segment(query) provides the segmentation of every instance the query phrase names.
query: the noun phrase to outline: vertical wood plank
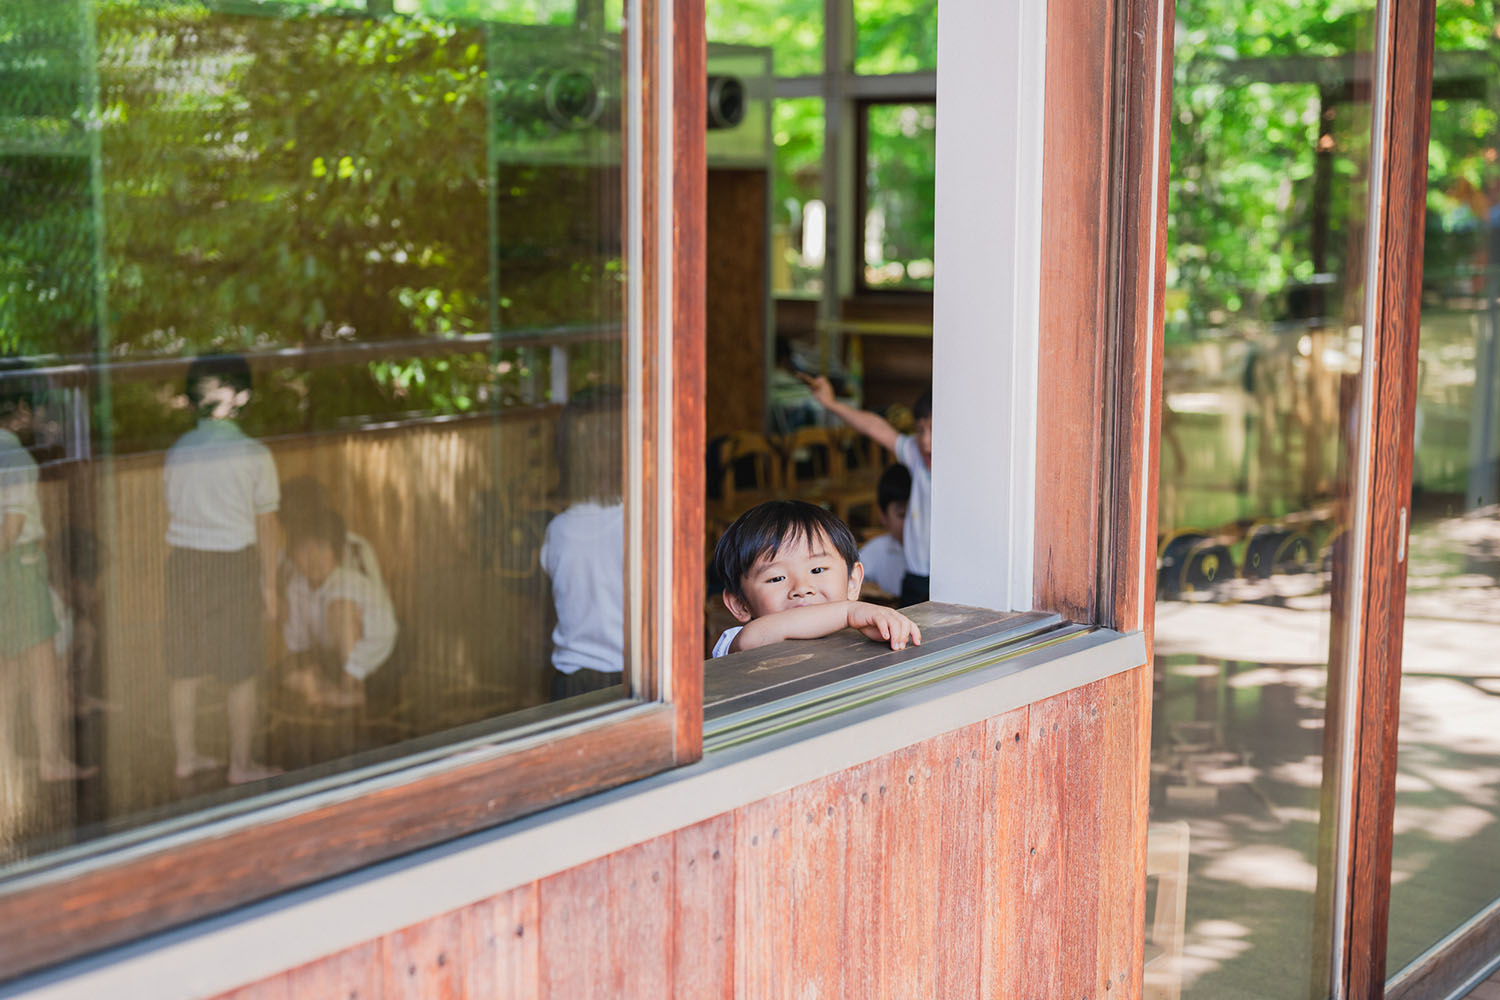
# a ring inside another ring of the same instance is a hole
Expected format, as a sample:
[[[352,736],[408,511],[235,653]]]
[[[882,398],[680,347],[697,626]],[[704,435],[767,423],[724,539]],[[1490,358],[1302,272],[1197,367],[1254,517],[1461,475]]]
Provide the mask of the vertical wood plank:
[[[584,1000],[611,997],[609,941],[612,929],[609,925],[609,863],[606,857],[543,879],[537,888],[540,930],[538,993],[540,1000]]]
[[[610,959],[611,992],[598,995],[601,1000],[671,1000],[673,993],[671,977],[673,965],[672,944],[674,837],[670,834],[617,852],[608,859],[608,880],[607,938],[597,938],[591,943],[598,948],[607,940]]]
[[[847,831],[846,775],[838,774],[794,788],[791,807],[790,846],[793,865],[783,886],[790,891],[792,955],[791,995],[795,997],[846,997],[843,975]]]
[[[937,738],[933,741],[936,799],[929,807],[928,815],[938,817],[939,875],[937,886],[937,938],[935,995],[943,1000],[981,1000],[983,913],[981,906],[984,872],[989,860],[985,852],[984,820],[989,796],[983,749],[988,727],[982,723]]]
[[[938,837],[934,836],[928,806],[933,797],[934,770],[930,744],[920,744],[892,753],[887,804],[884,852],[884,921],[888,929],[883,957],[882,995],[897,1000],[935,996],[934,974],[937,927]]]
[[[464,996],[464,931],[461,911],[456,911],[392,933],[380,939],[383,997],[409,1000],[456,1000]]]
[[[984,998],[1021,997],[1031,916],[1025,903],[1028,865],[1026,828],[1029,800],[1030,709],[1021,707],[989,721],[986,726],[986,755],[988,803],[983,825],[986,860],[982,891],[983,931],[982,977]]]
[[[1141,706],[1142,677],[1150,668],[1142,667],[1106,678],[1101,684],[1103,723],[1100,747],[1103,780],[1099,795],[1102,806],[1103,821],[1099,851],[1101,867],[1096,914],[1098,933],[1094,995],[1101,995],[1104,990],[1138,990],[1131,982],[1138,977],[1143,951],[1145,838],[1147,798],[1138,756],[1146,752],[1137,714],[1149,708],[1149,677],[1146,706]]]
[[[675,848],[675,910],[673,920],[673,983],[677,996],[726,1000],[734,996],[735,879],[735,814],[726,813],[677,832]]]
[[[1058,996],[1079,997],[1097,995],[1103,979],[1097,974],[1097,943],[1099,939],[1099,912],[1090,902],[1099,899],[1101,888],[1101,854],[1104,832],[1104,797],[1102,681],[1067,692],[1064,721],[1062,867],[1066,896],[1062,932],[1064,951],[1061,966],[1063,987]],[[1129,779],[1123,775],[1115,779],[1129,785]]]
[[[848,828],[846,839],[844,911],[845,941],[845,990],[848,997],[879,997],[887,995],[883,983],[884,954],[891,931],[884,901],[887,891],[884,864],[884,835],[888,825],[886,805],[891,771],[886,757],[852,768],[846,775],[845,797]]]
[[[538,883],[531,883],[466,908],[463,912],[466,950],[466,983],[470,1000],[529,1000],[537,996],[540,941]]]
[[[1021,988],[1017,995],[1029,997],[1061,997],[1069,955],[1062,950],[1069,885],[1063,866],[1065,816],[1067,727],[1069,716],[1066,693],[1032,705],[1029,718],[1029,769],[1023,825],[1027,856],[1023,895],[1017,903],[1027,915],[1028,927],[1022,947]]]
[[[316,998],[320,1000],[378,1000],[384,995],[380,943],[372,941],[328,958],[302,966],[288,973],[289,997],[293,1000],[301,998]]]
[[[784,884],[792,862],[790,829],[792,794],[788,791],[742,807],[736,814],[735,843],[735,996],[741,1000],[774,1000],[791,996],[788,974],[792,959],[790,902]]]

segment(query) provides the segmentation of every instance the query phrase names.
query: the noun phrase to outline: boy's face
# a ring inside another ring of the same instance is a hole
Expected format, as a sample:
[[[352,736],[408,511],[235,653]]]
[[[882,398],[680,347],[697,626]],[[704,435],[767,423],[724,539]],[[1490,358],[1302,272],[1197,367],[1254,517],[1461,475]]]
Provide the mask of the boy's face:
[[[880,510],[880,520],[885,529],[899,542],[904,542],[904,521],[908,506],[907,501],[898,500],[890,503]]]
[[[917,420],[914,437],[924,460],[927,465],[931,467],[931,442],[932,422],[930,417],[924,417]]]
[[[801,537],[785,541],[774,557],[764,556],[741,579],[742,598],[737,598],[726,591],[723,596],[726,606],[739,622],[746,623],[756,618],[806,605],[857,600],[864,573],[862,565],[856,562],[852,571],[824,533],[811,538]]]
[[[215,376],[207,376],[198,381],[200,400],[197,408],[199,416],[214,419],[227,419],[233,417],[248,403],[251,394],[249,389],[236,389],[231,385],[225,383]]]
[[[289,556],[294,567],[314,588],[319,587],[336,568],[336,562],[332,546],[323,541],[310,539],[300,541],[290,549]]]

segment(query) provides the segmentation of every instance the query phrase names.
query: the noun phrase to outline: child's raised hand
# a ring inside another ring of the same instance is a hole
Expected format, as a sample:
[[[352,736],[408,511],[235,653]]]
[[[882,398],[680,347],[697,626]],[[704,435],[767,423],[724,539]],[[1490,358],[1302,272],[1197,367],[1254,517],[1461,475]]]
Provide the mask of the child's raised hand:
[[[826,376],[809,377],[801,374],[802,380],[808,385],[814,398],[822,406],[828,409],[835,401],[835,395],[830,382]]]
[[[861,602],[852,602],[849,606],[846,625],[859,631],[869,639],[888,642],[893,650],[903,650],[908,644],[917,646],[921,644],[920,632],[916,624],[898,611],[887,607]]]

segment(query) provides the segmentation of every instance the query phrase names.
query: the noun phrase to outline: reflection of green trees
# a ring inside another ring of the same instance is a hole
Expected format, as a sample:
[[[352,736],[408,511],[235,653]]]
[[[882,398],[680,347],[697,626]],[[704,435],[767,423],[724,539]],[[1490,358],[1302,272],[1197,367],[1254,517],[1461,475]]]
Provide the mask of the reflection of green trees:
[[[105,353],[116,358],[452,337],[501,328],[617,321],[619,314],[618,169],[493,162],[493,149],[521,144],[520,125],[491,111],[499,47],[495,28],[419,17],[366,18],[258,5],[255,17],[225,13],[198,2],[97,1],[92,34],[75,2],[28,2],[0,13],[0,48],[7,54],[55,37],[18,75],[28,88],[0,88],[1,135],[40,134],[52,144],[0,142],[0,194],[8,208],[0,229],[0,349],[32,355]],[[336,424],[350,417],[409,411],[457,412],[517,398],[535,373],[534,351],[496,350],[275,373],[254,407],[264,431]],[[123,441],[148,439],[172,393],[166,383],[120,384],[111,417]],[[102,267],[105,316],[93,306],[97,263]],[[93,37],[97,61],[79,64]],[[611,366],[615,351],[593,352]]]
[[[875,105],[868,110],[866,173],[867,202],[871,211],[878,211],[883,221],[882,257],[891,270],[881,270],[879,261],[864,260],[866,280],[873,286],[931,290],[935,218],[935,110],[932,104]]]

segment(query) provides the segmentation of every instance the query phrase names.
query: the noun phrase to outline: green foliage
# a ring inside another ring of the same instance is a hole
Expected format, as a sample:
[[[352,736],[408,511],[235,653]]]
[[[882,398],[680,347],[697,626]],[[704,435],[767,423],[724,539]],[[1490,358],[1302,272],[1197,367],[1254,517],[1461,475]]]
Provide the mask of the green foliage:
[[[936,67],[937,0],[854,0],[856,31],[855,71],[860,74],[873,75],[931,70]]]
[[[773,46],[773,71],[778,76],[814,75],[823,72],[823,24],[821,0],[709,0],[706,7],[706,36],[712,42]]]
[[[931,104],[872,105],[868,110],[865,174],[868,208],[865,222],[864,261],[866,282],[873,287],[931,290],[933,273],[935,210],[935,107]],[[879,259],[872,258],[872,240],[878,236],[880,247]]]
[[[530,51],[495,26],[417,16],[374,19],[329,13],[329,5],[250,5],[252,17],[193,2],[94,1],[98,62],[84,68],[76,56],[89,48],[78,3],[58,1],[0,17],[0,54],[44,36],[60,36],[57,62],[31,60],[24,79],[71,83],[6,92],[0,103],[4,124],[61,121],[63,137],[49,149],[0,147],[0,194],[8,208],[0,227],[0,350],[29,355],[105,353],[114,359],[438,339],[520,326],[617,323],[620,315],[619,168],[492,162],[536,139],[534,123],[498,109],[520,52],[540,60],[577,58],[578,40],[559,55],[533,37]],[[487,354],[392,356],[331,368],[275,372],[263,381],[246,421],[262,434],[410,411],[454,413],[521,399],[538,372],[527,350],[498,347]],[[181,389],[171,384],[116,380],[111,421],[122,448],[157,443]],[[97,74],[98,103],[82,98],[90,74]],[[504,5],[467,3],[463,14],[481,15]],[[100,317],[94,292],[102,277],[107,313]],[[616,371],[618,350],[594,357]],[[602,139],[597,161],[619,158]]]

